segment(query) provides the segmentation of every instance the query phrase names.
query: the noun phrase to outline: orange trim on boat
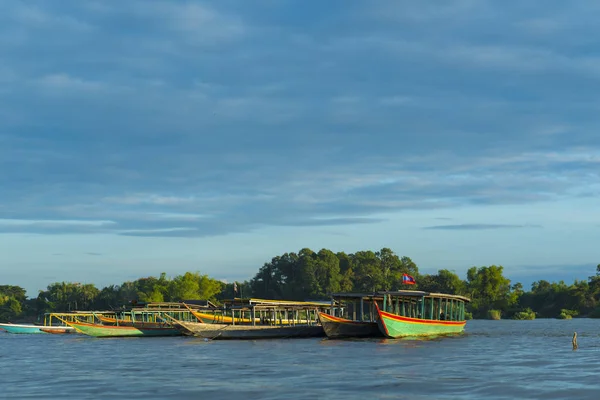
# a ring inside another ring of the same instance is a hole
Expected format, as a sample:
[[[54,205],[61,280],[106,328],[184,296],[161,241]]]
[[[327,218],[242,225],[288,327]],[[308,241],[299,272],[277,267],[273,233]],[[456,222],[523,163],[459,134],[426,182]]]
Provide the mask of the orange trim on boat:
[[[343,318],[332,316],[332,315],[321,312],[319,312],[319,316],[327,320],[329,320],[335,322],[343,323],[356,324],[371,324],[371,322],[365,321],[355,321]]]
[[[384,317],[395,320],[408,323],[424,324],[433,325],[465,325],[467,321],[454,321],[434,320],[414,318],[400,316],[383,311],[378,309],[381,316]]]
[[[149,327],[145,327],[141,326],[139,327],[134,325],[132,326],[114,326],[94,324],[87,323],[81,322],[65,322],[76,329],[77,324],[78,325],[92,327],[96,328],[105,329],[112,330],[110,329],[121,330],[137,330],[141,329],[146,330],[161,330],[166,328]],[[170,326],[165,327],[170,329]]]

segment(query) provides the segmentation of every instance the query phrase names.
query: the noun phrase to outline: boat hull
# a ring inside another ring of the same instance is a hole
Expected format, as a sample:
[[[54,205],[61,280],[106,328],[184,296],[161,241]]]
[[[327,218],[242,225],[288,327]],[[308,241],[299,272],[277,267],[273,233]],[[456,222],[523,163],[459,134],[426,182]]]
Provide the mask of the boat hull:
[[[171,323],[176,327],[185,335],[213,339],[222,340],[226,339],[241,340],[294,338],[325,337],[322,325],[307,326],[250,326],[244,325],[214,324],[194,323],[178,321]]]
[[[388,338],[397,338],[419,336],[430,336],[449,335],[463,333],[467,321],[450,321],[428,320],[419,319],[400,316],[379,310],[379,319],[378,323],[381,333]]]
[[[75,329],[71,327],[41,327],[40,329],[43,333],[56,334],[69,334],[76,333]]]
[[[4,330],[8,333],[17,334],[42,334],[46,333],[39,330],[44,326],[38,325],[14,324],[6,323],[0,323],[0,328]]]
[[[320,312],[318,315],[324,331],[327,337],[331,339],[342,338],[354,338],[377,337],[383,337],[377,322],[362,322],[336,317],[329,314]]]
[[[94,337],[145,337],[168,336],[180,336],[181,332],[177,329],[172,327],[164,327],[160,328],[133,326],[109,326],[94,324],[69,322],[67,323],[78,331],[77,332]]]
[[[103,317],[98,317],[103,324],[103,325],[116,326],[134,326],[140,328],[164,328],[165,324],[160,322],[147,322],[137,321],[133,322],[130,320],[119,319]]]

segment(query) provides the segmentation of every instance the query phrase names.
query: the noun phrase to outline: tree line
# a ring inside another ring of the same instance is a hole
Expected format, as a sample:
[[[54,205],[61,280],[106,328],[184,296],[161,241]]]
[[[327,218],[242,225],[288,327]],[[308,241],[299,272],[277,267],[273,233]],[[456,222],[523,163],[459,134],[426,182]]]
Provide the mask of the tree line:
[[[530,290],[526,291],[521,283],[512,284],[504,275],[503,267],[495,265],[469,268],[464,280],[452,271],[441,269],[436,274],[421,274],[417,266],[409,257],[397,255],[387,247],[377,251],[360,251],[350,254],[322,249],[317,253],[305,247],[297,253],[293,252],[274,257],[260,268],[253,278],[244,282],[226,283],[197,272],[187,272],[170,279],[164,272],[158,277],[147,277],[98,289],[95,285],[70,282],[54,282],[34,298],[28,298],[23,287],[7,285],[0,286],[0,321],[32,320],[47,312],[61,312],[79,310],[117,310],[130,303],[196,300],[209,300],[216,303],[232,297],[253,297],[271,299],[304,300],[326,300],[332,292],[370,292],[384,290],[409,289],[463,295],[470,298],[467,316],[474,318],[512,318],[516,319],[551,318],[570,318],[576,316],[600,317],[600,264],[596,270],[596,274],[587,280],[577,280],[570,285],[542,280],[533,283]],[[402,283],[403,273],[415,277],[416,284],[408,286]]]

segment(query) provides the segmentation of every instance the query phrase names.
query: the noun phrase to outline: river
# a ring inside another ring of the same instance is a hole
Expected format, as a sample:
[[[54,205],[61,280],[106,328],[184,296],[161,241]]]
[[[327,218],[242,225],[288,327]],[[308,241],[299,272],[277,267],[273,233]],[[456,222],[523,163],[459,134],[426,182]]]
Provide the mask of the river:
[[[16,335],[0,332],[0,399],[54,399],[67,397],[78,399],[118,398],[125,399],[463,399],[599,399],[600,392],[600,320],[586,319],[561,320],[541,319],[533,321],[468,321],[465,335],[429,340],[338,340],[316,339],[245,341],[209,341],[186,337],[156,338],[121,338],[101,339],[75,335]],[[574,331],[578,332],[579,350],[572,351],[571,340]]]

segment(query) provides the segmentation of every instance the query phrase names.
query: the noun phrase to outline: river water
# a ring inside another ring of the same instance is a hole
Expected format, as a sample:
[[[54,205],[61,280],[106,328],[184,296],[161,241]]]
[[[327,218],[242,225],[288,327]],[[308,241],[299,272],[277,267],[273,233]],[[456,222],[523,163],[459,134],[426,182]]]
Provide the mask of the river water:
[[[209,341],[186,337],[156,338],[117,338],[103,339],[74,335],[16,335],[0,332],[0,399],[54,399],[68,397],[79,399],[121,398],[128,399],[466,399],[600,399],[600,319],[547,320],[529,321],[469,321],[464,335],[430,340],[338,340],[316,339],[245,341]],[[572,351],[571,339],[574,331],[578,332],[579,350]]]

